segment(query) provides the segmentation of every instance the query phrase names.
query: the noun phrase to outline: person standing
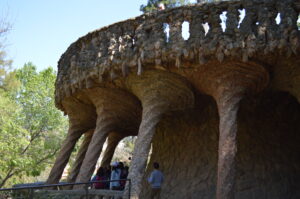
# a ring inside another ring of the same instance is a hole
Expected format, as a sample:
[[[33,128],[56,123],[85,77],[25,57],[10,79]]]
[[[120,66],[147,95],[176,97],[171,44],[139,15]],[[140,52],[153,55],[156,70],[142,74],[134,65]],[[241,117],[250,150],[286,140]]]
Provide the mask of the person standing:
[[[153,164],[154,169],[151,173],[148,179],[148,181],[151,186],[151,193],[150,198],[153,199],[160,199],[161,188],[162,182],[163,184],[164,178],[163,174],[159,169],[159,163],[155,162]]]
[[[112,165],[111,177],[110,180],[111,180],[110,185],[110,189],[113,190],[119,190],[120,188],[120,177],[121,173],[119,168],[119,164],[116,162],[115,161]]]
[[[97,181],[98,182],[94,183],[94,188],[97,189],[105,189],[106,187],[106,182],[104,182],[108,180],[108,178],[106,178],[105,173],[105,171],[103,167],[100,167],[98,170],[96,175],[94,179],[93,180],[93,181]]]

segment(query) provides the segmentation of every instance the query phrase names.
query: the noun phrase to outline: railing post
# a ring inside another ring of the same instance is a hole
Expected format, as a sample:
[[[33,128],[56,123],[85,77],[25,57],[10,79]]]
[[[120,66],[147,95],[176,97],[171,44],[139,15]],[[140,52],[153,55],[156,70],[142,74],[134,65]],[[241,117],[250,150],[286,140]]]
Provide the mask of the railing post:
[[[131,197],[131,179],[128,179],[129,183],[129,188],[128,195],[128,199],[132,198]]]
[[[89,195],[89,191],[88,190],[89,184],[86,184],[85,187],[86,197],[84,198],[88,199]]]
[[[34,197],[34,193],[33,189],[30,189],[29,194],[29,198],[28,199],[34,198],[33,195]]]

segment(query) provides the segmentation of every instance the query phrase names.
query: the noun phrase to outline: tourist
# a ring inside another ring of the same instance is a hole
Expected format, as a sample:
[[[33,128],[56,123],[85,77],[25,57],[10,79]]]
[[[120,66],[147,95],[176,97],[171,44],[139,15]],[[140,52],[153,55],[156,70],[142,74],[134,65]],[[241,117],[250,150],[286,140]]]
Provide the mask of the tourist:
[[[106,183],[106,189],[109,189],[110,187],[110,182],[109,181],[111,177],[111,167],[109,166],[108,165],[105,169],[105,176],[107,180],[108,178],[108,181]]]
[[[120,180],[121,178],[120,185],[120,189],[123,190],[124,190],[125,187],[128,174],[129,167],[127,166],[126,166],[122,169],[121,174]]]
[[[120,180],[119,182],[120,178],[121,172],[119,168],[119,164],[116,162],[115,161],[112,165],[111,178],[109,179],[113,182],[110,182],[110,189],[113,190],[120,190]]]
[[[156,162],[153,163],[154,171],[152,171],[148,179],[149,185],[150,183],[152,190],[151,188],[151,193],[150,198],[153,199],[160,199],[161,188],[162,182],[163,184],[164,178],[163,174],[159,169],[159,164]]]
[[[101,182],[97,182],[93,184],[94,188],[97,189],[105,189],[107,188],[105,180],[106,182],[108,179],[105,175],[105,171],[103,167],[100,167],[98,170],[96,175],[93,179],[93,181],[103,181]]]

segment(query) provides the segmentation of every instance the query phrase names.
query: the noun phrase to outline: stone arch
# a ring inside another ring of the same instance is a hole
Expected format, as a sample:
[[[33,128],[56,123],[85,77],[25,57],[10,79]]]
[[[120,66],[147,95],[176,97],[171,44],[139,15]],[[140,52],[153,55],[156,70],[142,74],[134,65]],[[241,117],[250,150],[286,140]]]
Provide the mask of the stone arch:
[[[94,105],[96,109],[97,115],[96,127],[86,153],[79,172],[76,179],[76,182],[84,182],[89,181],[95,169],[97,161],[102,151],[103,144],[107,138],[112,132],[130,134],[136,134],[140,121],[141,110],[140,103],[132,94],[123,89],[115,88],[104,88],[96,87],[84,90],[86,96],[88,96]],[[82,184],[74,187],[77,189],[82,188]]]

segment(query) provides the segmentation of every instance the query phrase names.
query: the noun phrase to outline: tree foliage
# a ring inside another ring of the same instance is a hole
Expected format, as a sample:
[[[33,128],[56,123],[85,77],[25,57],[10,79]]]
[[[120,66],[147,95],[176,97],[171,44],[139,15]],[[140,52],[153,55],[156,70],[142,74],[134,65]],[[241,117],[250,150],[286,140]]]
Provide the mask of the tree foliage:
[[[154,11],[158,9],[158,5],[161,3],[163,3],[164,4],[166,8],[170,8],[182,5],[185,5],[189,3],[191,1],[187,0],[148,0],[147,4],[145,5],[141,5],[140,10],[141,11],[145,13]]]
[[[22,179],[27,176],[37,176],[45,169],[48,164],[52,162],[55,155],[59,148],[60,143],[67,126],[66,119],[54,106],[54,83],[56,75],[52,68],[48,68],[38,73],[34,64],[28,63],[21,69],[11,72],[5,71],[6,75],[2,82],[18,82],[18,87],[13,89],[7,86],[3,83],[4,88],[0,94],[0,110],[1,114],[0,121],[0,153],[2,158],[0,160],[0,188],[5,185],[9,186],[12,184],[22,182]]]
[[[9,31],[12,26],[7,21],[5,17],[1,16],[0,19],[0,114],[0,188],[6,186],[10,186],[15,183],[26,182],[25,180],[33,176],[37,176],[50,164],[52,164],[54,157],[59,148],[60,143],[66,130],[67,124],[66,118],[54,107],[54,83],[56,75],[52,68],[48,68],[38,73],[36,67],[31,63],[25,64],[23,68],[16,70],[12,70],[11,64],[12,60],[8,59],[4,48],[5,36]]]
[[[165,6],[165,8],[171,8],[179,6],[191,4],[192,2],[195,3],[195,1],[187,0],[148,0],[147,4],[145,5],[141,5],[139,10],[145,13],[156,11],[158,10],[159,4],[164,4]],[[220,0],[197,0],[197,3],[201,3],[217,1],[222,1]]]
[[[118,145],[115,152],[113,157],[112,162],[120,162],[120,161],[126,164],[127,165],[131,164],[130,163],[129,157],[131,157],[133,156],[133,152],[136,139],[136,137],[134,136],[130,136],[125,138],[118,144]]]

